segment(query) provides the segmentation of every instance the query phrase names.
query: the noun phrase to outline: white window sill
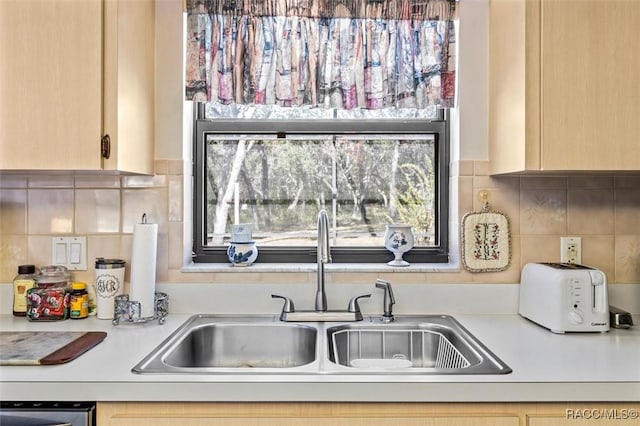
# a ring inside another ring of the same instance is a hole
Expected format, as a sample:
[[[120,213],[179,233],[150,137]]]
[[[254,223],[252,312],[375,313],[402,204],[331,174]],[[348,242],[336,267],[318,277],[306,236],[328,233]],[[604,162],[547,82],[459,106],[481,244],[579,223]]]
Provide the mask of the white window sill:
[[[219,272],[240,273],[252,273],[315,272],[317,267],[316,263],[258,263],[245,267],[239,267],[224,263],[192,263],[182,267],[181,272],[186,273]],[[372,264],[360,263],[356,264],[346,263],[331,263],[325,265],[325,272],[383,272],[404,273],[443,272],[449,273],[460,271],[460,265],[451,263],[444,264],[436,263],[420,263],[412,264],[406,267],[392,267],[385,264]]]

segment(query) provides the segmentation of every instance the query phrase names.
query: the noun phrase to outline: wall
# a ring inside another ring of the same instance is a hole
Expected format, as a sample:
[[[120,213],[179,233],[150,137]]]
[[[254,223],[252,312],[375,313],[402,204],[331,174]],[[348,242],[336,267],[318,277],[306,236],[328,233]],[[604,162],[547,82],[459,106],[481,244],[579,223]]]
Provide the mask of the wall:
[[[22,263],[49,264],[51,249],[50,239],[52,235],[76,234],[88,236],[88,260],[97,257],[119,257],[130,261],[132,225],[146,212],[150,220],[159,223],[158,280],[165,282],[299,282],[313,282],[314,274],[302,272],[280,273],[259,272],[231,273],[222,272],[182,273],[183,241],[183,205],[182,160],[156,160],[156,177],[80,176],[4,176],[0,182],[0,282],[9,282],[16,272],[17,265]],[[611,283],[640,283],[640,177],[628,176],[491,177],[486,175],[487,161],[462,161],[458,164],[458,217],[481,208],[476,194],[483,189],[489,190],[491,207],[509,215],[512,234],[512,266],[506,271],[498,273],[440,272],[393,273],[361,272],[357,273],[337,272],[329,274],[330,282],[371,283],[379,276],[389,278],[398,283],[467,283],[476,282],[499,283],[517,283],[522,264],[535,261],[557,261],[559,257],[559,238],[566,235],[581,236],[583,240],[583,263],[604,269]],[[93,271],[75,273],[78,279],[92,280]]]
[[[454,231],[464,213],[481,208],[476,193],[482,189],[489,189],[492,208],[506,213],[511,219],[513,253],[511,266],[506,272],[473,274],[464,270],[443,273],[335,272],[328,275],[329,282],[371,283],[377,276],[392,278],[394,283],[517,283],[523,263],[535,261],[557,261],[559,257],[559,238],[566,235],[583,236],[583,262],[603,269],[612,283],[640,283],[640,177],[627,176],[487,177],[487,0],[463,0],[460,11],[460,106],[454,115],[454,136],[459,142],[454,149],[454,185],[457,189],[458,203]],[[183,126],[181,71],[182,65],[181,0],[158,0],[156,58],[157,124],[156,177],[78,176],[0,176],[0,282],[10,281],[21,263],[50,264],[50,235],[88,235],[88,260],[100,256],[130,259],[132,226],[144,212],[160,225],[157,278],[161,282],[231,283],[252,281],[257,283],[288,282],[313,283],[315,274],[308,272],[185,273],[181,272],[183,254],[183,150],[188,151],[189,143],[182,144]],[[91,281],[94,272],[90,270],[76,273],[76,278]]]

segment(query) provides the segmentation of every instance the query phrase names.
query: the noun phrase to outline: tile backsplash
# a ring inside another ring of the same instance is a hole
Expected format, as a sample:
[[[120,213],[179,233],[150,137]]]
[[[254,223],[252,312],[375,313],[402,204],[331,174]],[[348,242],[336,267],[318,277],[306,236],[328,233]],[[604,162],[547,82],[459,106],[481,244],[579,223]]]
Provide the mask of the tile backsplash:
[[[182,273],[183,243],[183,162],[179,160],[156,160],[156,176],[44,175],[0,175],[0,282],[11,282],[19,264],[32,263],[40,266],[51,264],[51,235],[86,235],[87,239],[89,265],[96,256],[119,258],[130,261],[133,226],[145,212],[150,221],[159,224],[157,278],[161,282],[246,282],[247,278],[257,283],[278,281],[313,282],[314,273],[280,273],[258,272],[246,274],[222,273]],[[640,175],[488,176],[486,161],[461,161],[452,169],[458,171],[453,178],[458,187],[458,221],[467,212],[480,210],[482,204],[477,195],[480,190],[488,190],[491,209],[506,213],[510,220],[512,239],[512,261],[509,270],[496,273],[471,273],[461,268],[458,272],[434,273],[330,273],[328,279],[333,282],[371,282],[379,276],[393,274],[393,281],[401,283],[474,283],[518,283],[522,265],[531,262],[560,260],[560,236],[581,236],[583,263],[603,269],[611,283],[640,283]],[[94,278],[92,266],[88,270],[73,273],[76,279],[90,281]]]

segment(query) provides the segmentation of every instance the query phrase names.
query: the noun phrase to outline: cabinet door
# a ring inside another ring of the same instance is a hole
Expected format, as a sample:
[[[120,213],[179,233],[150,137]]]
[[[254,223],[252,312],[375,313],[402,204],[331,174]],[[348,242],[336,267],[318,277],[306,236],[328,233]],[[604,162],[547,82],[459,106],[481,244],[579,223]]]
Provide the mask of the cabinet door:
[[[187,426],[324,426],[328,424],[335,426],[519,426],[520,419],[517,413],[507,407],[494,404],[477,404],[367,403],[124,403],[104,402],[98,404],[98,424],[106,426]]]
[[[542,163],[545,170],[640,170],[640,25],[640,2],[624,0],[587,0],[581,1],[559,0],[546,0],[541,3],[542,77]]]
[[[330,424],[334,426],[460,426],[519,426],[519,421],[517,417],[484,417],[464,416],[430,417],[416,418],[410,417],[376,418],[365,417],[355,418],[337,418],[333,417],[313,418],[285,418],[281,417],[269,418],[258,418],[236,417],[230,418],[197,416],[191,417],[176,416],[163,418],[153,417],[148,418],[128,417],[118,417],[110,420],[108,426],[174,426],[178,424],[182,426],[314,426],[326,426]]]
[[[131,173],[154,174],[154,122],[155,10],[155,0],[118,1],[114,0],[106,0],[104,10],[104,98],[103,131],[110,136],[111,150],[109,158],[103,160],[103,169]]]
[[[102,24],[103,5],[101,1],[71,0],[1,0],[0,5],[0,169],[8,170],[15,169],[101,169],[100,143],[102,120]]]
[[[489,57],[490,63],[489,96],[489,135],[490,173],[510,173],[541,169],[540,146],[540,127],[541,123],[540,102],[540,3],[533,0],[490,0],[490,36]]]

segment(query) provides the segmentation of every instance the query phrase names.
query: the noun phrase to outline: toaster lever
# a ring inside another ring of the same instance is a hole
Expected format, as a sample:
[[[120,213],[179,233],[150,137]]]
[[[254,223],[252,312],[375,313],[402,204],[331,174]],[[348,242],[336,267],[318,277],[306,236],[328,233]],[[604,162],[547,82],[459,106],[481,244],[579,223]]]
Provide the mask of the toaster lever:
[[[608,312],[608,306],[607,287],[605,284],[606,279],[604,275],[601,271],[595,270],[594,271],[590,271],[592,288],[592,309],[596,312]]]

